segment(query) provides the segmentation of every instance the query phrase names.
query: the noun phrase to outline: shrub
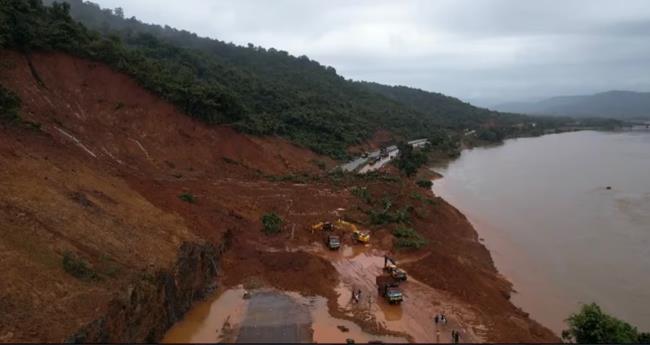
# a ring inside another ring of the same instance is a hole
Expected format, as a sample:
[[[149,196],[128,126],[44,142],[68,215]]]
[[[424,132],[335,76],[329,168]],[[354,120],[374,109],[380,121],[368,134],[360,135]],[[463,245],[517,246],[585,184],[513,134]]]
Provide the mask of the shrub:
[[[181,200],[192,204],[196,203],[196,198],[193,194],[189,193],[184,193],[179,195],[179,199],[181,199]]]
[[[84,260],[76,256],[70,252],[65,252],[63,256],[62,263],[64,270],[69,274],[81,280],[87,281],[99,279],[98,275],[92,270]]]
[[[280,232],[282,227],[283,221],[275,212],[271,212],[263,215],[261,220],[263,225],[263,230],[267,235],[276,234]]]
[[[400,226],[395,229],[392,234],[396,237],[395,246],[399,248],[403,248],[418,249],[423,247],[427,242],[418,232],[411,228]]]
[[[648,333],[638,333],[637,329],[628,323],[618,319],[603,312],[597,304],[592,303],[587,305],[583,305],[579,312],[573,314],[566,320],[569,326],[569,329],[562,331],[562,338],[568,341],[574,341],[578,343],[637,343],[643,340],[648,340]]]
[[[418,180],[416,183],[419,187],[427,189],[431,189],[433,185],[433,182],[430,180]]]

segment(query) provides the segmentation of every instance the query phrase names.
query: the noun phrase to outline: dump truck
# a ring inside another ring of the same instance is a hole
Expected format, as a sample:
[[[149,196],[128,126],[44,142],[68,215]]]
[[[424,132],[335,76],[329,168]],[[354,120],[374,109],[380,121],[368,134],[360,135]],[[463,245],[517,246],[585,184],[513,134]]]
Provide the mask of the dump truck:
[[[407,280],[407,275],[405,271],[400,269],[396,266],[396,261],[393,259],[387,256],[385,256],[384,267],[384,271],[394,279],[394,280],[398,282],[402,282]]]
[[[327,247],[332,250],[337,250],[339,249],[341,244],[340,239],[340,237],[336,235],[327,235],[326,238],[325,242]]]
[[[400,304],[403,300],[403,295],[401,290],[399,287],[399,283],[394,280],[391,276],[387,275],[377,276],[376,281],[379,295],[386,299],[390,304]]]

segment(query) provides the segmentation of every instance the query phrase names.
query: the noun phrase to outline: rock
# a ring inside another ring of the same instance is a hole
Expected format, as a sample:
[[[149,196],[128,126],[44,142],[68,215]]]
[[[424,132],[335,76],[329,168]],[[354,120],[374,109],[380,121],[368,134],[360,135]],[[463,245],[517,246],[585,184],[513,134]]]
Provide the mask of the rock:
[[[346,333],[344,332],[349,332],[349,328],[345,326],[341,325],[338,325],[337,327],[340,331]]]

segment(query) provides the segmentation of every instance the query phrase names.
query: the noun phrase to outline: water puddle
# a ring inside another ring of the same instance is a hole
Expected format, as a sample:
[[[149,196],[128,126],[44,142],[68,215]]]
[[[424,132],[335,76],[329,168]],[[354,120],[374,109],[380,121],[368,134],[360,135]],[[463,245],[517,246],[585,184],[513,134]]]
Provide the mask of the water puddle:
[[[166,334],[162,341],[164,343],[212,343],[232,340],[231,333],[232,329],[242,321],[247,309],[248,304],[248,300],[243,298],[245,292],[243,288],[237,288],[218,293],[213,297],[205,301],[195,304],[185,315],[183,319],[175,324]]]
[[[349,339],[359,342],[380,341],[386,343],[404,343],[407,339],[398,337],[374,335],[363,331],[360,326],[351,321],[334,318],[329,313],[326,299],[320,296],[306,297],[294,292],[284,292],[271,289],[250,290],[250,299],[244,299],[245,290],[239,287],[218,293],[212,298],[196,304],[183,319],[173,326],[164,337],[162,343],[205,343],[228,342],[311,342],[344,343]]]

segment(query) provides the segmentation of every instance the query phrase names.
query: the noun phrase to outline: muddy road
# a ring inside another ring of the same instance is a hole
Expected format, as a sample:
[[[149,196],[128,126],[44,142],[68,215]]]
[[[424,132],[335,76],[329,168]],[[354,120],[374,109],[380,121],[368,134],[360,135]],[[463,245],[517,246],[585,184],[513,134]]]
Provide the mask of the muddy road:
[[[400,305],[391,305],[377,293],[376,277],[383,274],[384,257],[387,253],[367,245],[343,246],[340,251],[326,251],[318,245],[311,250],[316,254],[325,256],[331,259],[334,266],[340,275],[342,283],[337,289],[339,306],[349,315],[365,320],[373,320],[386,329],[390,331],[408,334],[413,342],[451,342],[451,330],[461,331],[463,341],[468,342],[482,341],[481,333],[482,327],[473,313],[460,302],[448,295],[418,281],[411,277],[400,285],[405,299]],[[449,322],[436,325],[434,319],[436,314],[444,314]],[[361,300],[357,303],[352,298],[352,291],[361,289]]]
[[[450,296],[412,278],[401,284],[404,300],[401,305],[391,305],[378,294],[375,282],[376,277],[383,274],[384,252],[367,245],[345,245],[338,251],[327,251],[318,241],[309,246],[293,249],[307,252],[331,261],[340,276],[340,282],[336,288],[337,295],[336,304],[338,314],[343,314],[343,318],[333,316],[326,299],[321,296],[303,296],[297,293],[265,288],[246,290],[242,286],[217,293],[213,298],[194,307],[186,317],[169,331],[163,342],[287,342],[344,342],[351,339],[357,342],[379,341],[388,342],[451,342],[451,330],[460,331],[462,342],[476,342],[485,340],[481,337],[482,329],[472,311]],[[448,321],[444,324],[434,324],[434,316],[443,313]],[[357,303],[352,297],[352,290],[362,290],[361,297]],[[368,330],[368,325],[377,325],[372,330]]]

